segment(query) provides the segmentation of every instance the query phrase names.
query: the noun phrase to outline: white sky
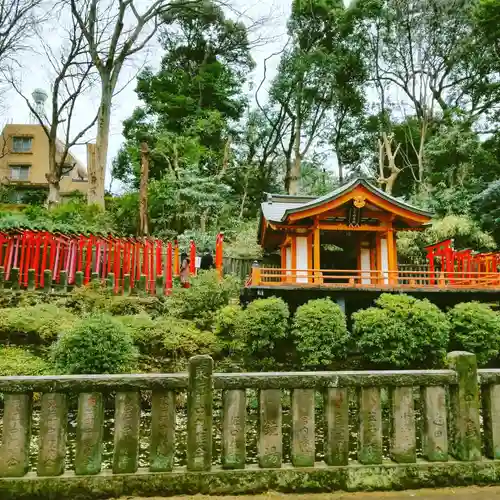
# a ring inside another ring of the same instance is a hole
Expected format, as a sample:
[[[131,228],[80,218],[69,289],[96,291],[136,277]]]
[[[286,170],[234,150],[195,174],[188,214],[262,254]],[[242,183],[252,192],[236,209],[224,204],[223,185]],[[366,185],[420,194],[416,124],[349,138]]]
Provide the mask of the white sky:
[[[252,54],[257,65],[250,79],[249,92],[253,103],[252,81],[254,90],[263,78],[264,59],[272,54],[280,51],[286,42],[286,22],[290,12],[291,0],[254,0],[255,4],[248,4],[243,8],[243,0],[236,0],[235,9],[239,12],[244,12],[251,19],[267,18],[267,22],[256,33],[268,40],[266,44],[253,50]],[[126,83],[131,81],[114,99],[111,121],[108,156],[107,185],[110,179],[109,173],[111,162],[123,142],[122,129],[122,121],[129,117],[139,102],[135,93],[135,75],[140,67],[146,64],[158,69],[163,51],[155,39],[144,52],[139,54],[123,69],[118,88],[122,88]],[[23,53],[22,58],[22,90],[25,95],[30,95],[35,88],[41,88],[50,93],[51,81],[49,66],[42,55],[34,53]],[[12,90],[7,93],[5,101],[7,105],[3,121],[9,123],[29,123],[30,113],[23,99]],[[80,100],[76,110],[76,123],[87,124],[94,118],[98,105],[99,94],[97,91]],[[280,56],[276,56],[267,63],[267,74],[270,79],[275,73]],[[84,145],[74,147],[73,152],[86,165],[86,150]],[[95,137],[95,131],[91,131],[84,139],[91,140]],[[58,37],[52,35],[56,47]],[[50,38],[48,42],[52,45]]]

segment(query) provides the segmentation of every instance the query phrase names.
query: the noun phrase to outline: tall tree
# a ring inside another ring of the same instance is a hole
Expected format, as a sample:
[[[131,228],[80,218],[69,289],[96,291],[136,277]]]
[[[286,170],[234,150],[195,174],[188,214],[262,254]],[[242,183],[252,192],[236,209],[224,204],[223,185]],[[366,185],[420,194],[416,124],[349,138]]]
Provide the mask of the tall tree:
[[[10,74],[13,67],[19,67],[19,54],[28,48],[28,41],[35,35],[37,26],[43,20],[43,16],[38,8],[43,0],[0,0],[0,78],[2,74]]]
[[[46,175],[49,187],[47,205],[51,206],[60,202],[60,181],[63,176],[74,169],[75,165],[68,164],[69,152],[71,148],[84,140],[85,136],[95,125],[97,118],[97,114],[85,123],[76,119],[77,107],[89,90],[93,88],[96,78],[92,61],[89,57],[87,43],[77,23],[70,18],[69,26],[58,26],[58,37],[54,37],[54,47],[45,40],[49,39],[44,32],[38,34],[37,38],[50,69],[51,86],[50,107],[49,115],[41,115],[30,99],[23,91],[21,86],[12,73],[10,77],[10,83],[16,91],[25,101],[31,112],[42,126],[48,139],[49,149],[49,171]],[[84,172],[76,172],[82,177]]]
[[[134,150],[139,141],[147,141],[151,149],[151,177],[160,179],[165,172],[172,171],[179,175],[178,170],[193,160],[198,164],[203,175],[221,175],[227,167],[231,145],[234,140],[234,125],[243,114],[246,106],[246,99],[241,90],[249,72],[253,67],[245,26],[227,19],[221,9],[213,3],[206,2],[201,11],[180,10],[164,17],[160,38],[165,52],[159,71],[155,74],[148,68],[138,76],[137,94],[143,103],[124,124],[124,134],[127,140],[125,148],[129,153],[128,158],[122,152],[122,159],[115,164],[115,173],[123,177],[126,172],[134,178],[133,170],[137,155]]]
[[[415,164],[410,167],[420,188],[425,191],[429,172],[425,160],[425,143],[432,133],[432,128],[440,120],[455,120],[459,118],[470,126],[474,124],[478,126],[495,108],[500,98],[500,85],[486,50],[482,50],[474,34],[473,17],[474,2],[467,0],[453,0],[446,2],[438,0],[380,0],[376,2],[361,0],[357,7],[366,10],[367,30],[370,42],[368,54],[371,70],[371,80],[379,95],[379,113],[393,118],[383,121],[379,134],[382,141],[382,133],[391,134],[392,130],[388,125],[395,122],[411,124],[412,131],[407,136],[413,140]],[[415,140],[413,116],[419,125],[418,139]]]
[[[287,170],[285,178],[286,190],[291,194],[298,193],[300,186],[300,174],[302,160],[315,143],[320,142],[329,118],[336,122],[329,142],[335,144],[335,149],[339,153],[341,149],[340,142],[345,136],[343,132],[350,116],[362,112],[364,97],[362,88],[366,75],[362,57],[362,43],[357,28],[359,19],[339,0],[329,0],[325,2],[316,0],[296,0],[292,6],[292,14],[288,26],[290,38],[290,43],[282,56],[277,77],[273,81],[270,93],[271,102],[284,109],[287,117],[288,125],[285,129],[288,138],[284,137],[282,143],[287,162]],[[290,145],[293,145],[293,162],[290,158]]]
[[[198,2],[191,1],[174,2],[167,0],[157,0],[150,2],[142,11],[135,0],[63,0],[70,3],[72,15],[78,24],[87,42],[89,53],[98,72],[100,80],[101,92],[97,124],[96,153],[95,171],[89,171],[89,183],[88,200],[89,204],[97,204],[104,207],[104,186],[109,137],[112,100],[117,88],[119,77],[127,59],[141,51],[154,36],[159,26],[160,16],[190,5],[196,6]]]

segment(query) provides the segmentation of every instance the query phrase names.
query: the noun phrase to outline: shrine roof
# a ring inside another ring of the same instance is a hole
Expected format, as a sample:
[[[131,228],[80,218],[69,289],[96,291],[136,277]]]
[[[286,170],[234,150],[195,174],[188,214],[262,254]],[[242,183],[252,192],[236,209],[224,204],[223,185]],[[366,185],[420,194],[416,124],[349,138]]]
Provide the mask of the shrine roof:
[[[428,211],[412,206],[402,200],[388,194],[373,185],[364,179],[360,178],[356,178],[329,193],[320,197],[286,195],[276,194],[267,194],[267,200],[261,204],[262,214],[267,222],[281,223],[286,222],[288,216],[292,214],[297,214],[330,202],[356,188],[363,187],[376,196],[403,209],[425,217],[432,217],[432,213]]]

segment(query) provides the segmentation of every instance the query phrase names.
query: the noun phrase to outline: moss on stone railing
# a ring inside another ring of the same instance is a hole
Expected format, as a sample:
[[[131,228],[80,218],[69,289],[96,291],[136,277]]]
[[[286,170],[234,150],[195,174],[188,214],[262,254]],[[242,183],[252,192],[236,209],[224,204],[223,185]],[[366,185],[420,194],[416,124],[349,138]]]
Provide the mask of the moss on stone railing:
[[[283,491],[319,491],[405,488],[497,482],[500,475],[500,424],[500,370],[477,370],[475,355],[456,351],[448,356],[449,370],[417,371],[267,373],[213,374],[213,360],[207,355],[190,359],[188,373],[168,374],[38,377],[0,377],[0,392],[4,395],[3,437],[0,453],[0,496],[1,500],[50,498],[54,500],[103,498],[130,495],[139,496],[208,493],[216,494],[253,492],[271,489]],[[246,450],[247,393],[249,389],[258,390],[258,465],[248,465]],[[173,467],[176,444],[176,397],[179,392],[187,395],[186,468]],[[113,393],[115,404],[113,459],[110,470],[103,470],[104,400]],[[141,416],[141,398],[147,393],[151,406],[149,469],[139,469],[139,443]],[[29,471],[29,451],[31,436],[33,393],[41,393],[37,470]],[[222,390],[222,458],[220,466],[215,466],[213,456],[214,404],[216,390]],[[68,442],[68,403],[76,396],[78,403],[73,471],[65,471]],[[282,394],[285,389],[291,391],[291,464],[284,463]],[[316,395],[323,394],[324,430],[324,462],[316,462]],[[357,460],[349,459],[350,422],[349,392],[357,390]],[[422,410],[422,459],[417,458],[417,430],[414,394],[418,388]],[[384,425],[382,393],[387,389],[389,396],[389,425]],[[383,449],[384,429],[389,429],[389,454],[384,458]],[[483,427],[480,426],[480,398],[483,405]]]

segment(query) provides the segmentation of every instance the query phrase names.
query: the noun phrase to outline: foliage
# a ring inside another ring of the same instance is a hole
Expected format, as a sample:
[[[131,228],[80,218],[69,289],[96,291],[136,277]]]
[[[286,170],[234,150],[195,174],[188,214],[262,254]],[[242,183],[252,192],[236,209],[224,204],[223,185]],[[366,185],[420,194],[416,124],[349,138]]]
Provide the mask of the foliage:
[[[424,247],[448,239],[452,238],[456,249],[472,248],[485,251],[495,249],[495,243],[493,239],[489,234],[482,231],[478,223],[469,217],[463,216],[450,215],[440,219],[435,219],[429,228],[422,232],[399,232],[397,238],[398,254],[399,258],[407,262],[411,262],[415,263],[422,262],[425,257]]]
[[[240,324],[243,311],[240,305],[236,304],[232,304],[224,307],[218,311],[216,319],[214,331],[222,347],[224,346],[229,356],[234,352],[239,352],[242,348],[241,343],[241,339],[239,339],[237,332],[238,325]]]
[[[322,299],[312,300],[298,308],[293,319],[293,332],[296,348],[300,361],[300,365],[312,369],[326,369],[331,366],[333,362],[345,358],[350,338],[347,330],[346,319],[340,307],[328,298]]]
[[[190,280],[191,287],[186,289],[175,287],[167,300],[167,309],[171,315],[179,318],[193,320],[202,328],[210,328],[213,324],[214,320],[214,316],[217,310],[229,304],[230,300],[238,298],[239,290],[239,284],[237,279],[231,276],[225,276],[221,279],[217,271],[213,271],[201,272]]]
[[[383,294],[376,301],[376,306],[355,312],[352,317],[354,322],[353,333],[359,351],[366,360],[379,367],[414,368],[428,368],[441,365],[446,355],[449,337],[450,326],[445,314],[427,300],[420,300],[404,295]]]
[[[46,361],[30,352],[30,351],[24,348],[8,346],[0,346],[0,376],[36,376],[49,374],[50,370],[49,366]]]
[[[113,226],[109,217],[96,206],[89,206],[83,203],[76,201],[68,201],[70,202],[58,205],[50,210],[37,206],[29,206],[21,212],[2,212],[0,215],[0,230],[19,228],[52,231],[52,232],[94,234],[98,233],[107,234],[113,231]]]
[[[42,304],[44,303],[31,306],[17,307],[12,308],[0,309],[0,338],[4,343],[17,344],[47,345],[54,341],[61,334],[71,328],[76,319],[71,313],[58,307],[54,304]]]
[[[489,305],[475,302],[459,303],[447,312],[447,316],[451,325],[450,344],[450,350],[462,350],[471,352],[476,354],[477,360],[479,365],[485,365],[493,359],[497,357],[500,351],[500,316],[497,312],[493,311]]]
[[[97,312],[106,312],[112,315],[134,314],[138,314],[142,312],[148,312],[153,315],[159,314],[164,312],[164,303],[162,299],[157,297],[119,296],[115,296],[111,290],[104,286],[91,284],[87,286],[73,289],[71,293],[57,302],[58,305],[67,309],[76,314],[85,314]]]
[[[53,346],[51,353],[56,372],[66,374],[95,374],[118,373],[128,373],[134,370],[137,360],[138,352],[133,343],[132,337],[125,327],[109,315],[101,314],[94,314],[83,319],[77,323],[67,332],[61,336]]]
[[[218,344],[216,336],[210,332],[200,331],[192,321],[165,316],[154,319],[145,314],[122,316],[115,317],[117,321],[124,325],[131,335],[135,344],[138,348],[141,356],[140,361],[146,370],[176,370],[182,367],[190,357],[199,354],[209,354],[216,357],[218,350]]]
[[[281,298],[267,298],[253,301],[248,306],[237,318],[236,325],[236,336],[241,347],[241,352],[248,366],[265,370],[276,369],[277,365],[286,361],[288,351],[287,340],[289,316],[288,305]]]
[[[249,259],[258,259],[262,257],[262,248],[257,241],[257,225],[254,219],[236,227],[236,232],[235,236],[224,244],[224,255],[229,257]]]
[[[472,200],[472,205],[476,219],[478,220],[482,228],[492,233],[498,245],[500,242],[500,180],[497,181],[493,182],[483,191]]]

